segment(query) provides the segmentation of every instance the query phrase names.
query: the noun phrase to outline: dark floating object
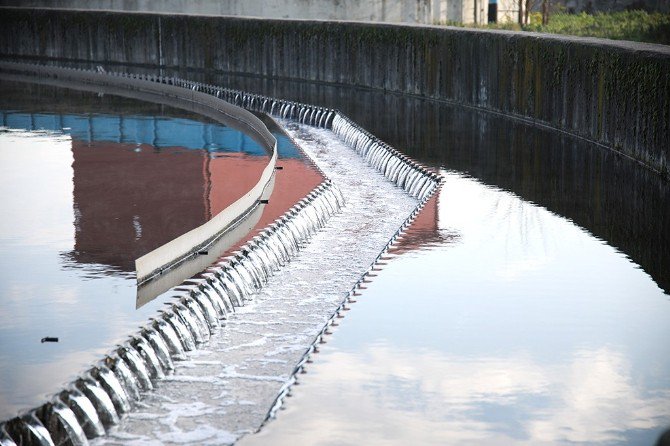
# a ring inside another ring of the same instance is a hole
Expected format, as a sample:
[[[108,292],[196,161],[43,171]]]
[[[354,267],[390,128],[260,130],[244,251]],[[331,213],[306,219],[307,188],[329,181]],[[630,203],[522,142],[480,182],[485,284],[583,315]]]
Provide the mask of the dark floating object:
[[[283,166],[275,166],[275,170],[283,170]]]
[[[208,255],[208,251],[198,251],[197,254],[200,255]]]
[[[259,200],[259,203],[264,204],[268,204],[269,202],[269,200],[267,199],[263,199]]]
[[[41,339],[41,343],[50,342],[59,342],[59,338],[57,337],[45,337]]]

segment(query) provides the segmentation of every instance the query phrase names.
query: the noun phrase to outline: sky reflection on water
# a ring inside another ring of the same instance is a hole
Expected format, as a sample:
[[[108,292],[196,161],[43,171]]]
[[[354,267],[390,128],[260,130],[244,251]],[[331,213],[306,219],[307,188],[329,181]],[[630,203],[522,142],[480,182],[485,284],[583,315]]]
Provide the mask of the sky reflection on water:
[[[0,135],[0,188],[3,192],[3,207],[6,217],[0,220],[0,244],[4,253],[0,257],[0,296],[3,302],[0,317],[0,415],[3,419],[20,407],[25,407],[39,399],[73,372],[91,360],[92,355],[104,353],[118,334],[133,328],[138,321],[123,321],[117,317],[128,304],[115,296],[132,293],[135,287],[134,276],[110,276],[103,282],[82,279],[80,270],[63,270],[60,253],[71,250],[75,242],[72,169],[73,159],[71,137],[60,134],[11,131]],[[91,333],[89,318],[70,317],[76,314],[85,314],[103,321]],[[40,343],[40,337],[59,336],[60,343]],[[96,346],[91,346],[90,340],[99,341]],[[21,170],[16,166],[31,166]]]
[[[670,301],[648,275],[621,253],[568,220],[520,198],[457,173],[445,172],[447,180],[436,204],[434,232],[450,235],[442,242],[394,256],[360,297],[303,377],[277,419],[244,443],[303,444],[652,444],[663,428],[670,426]]]

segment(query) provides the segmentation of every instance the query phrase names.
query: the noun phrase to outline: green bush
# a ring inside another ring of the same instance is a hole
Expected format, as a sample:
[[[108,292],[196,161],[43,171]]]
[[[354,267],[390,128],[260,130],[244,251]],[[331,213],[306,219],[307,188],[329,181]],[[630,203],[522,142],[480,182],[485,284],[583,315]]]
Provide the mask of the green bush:
[[[550,16],[548,25],[544,26],[532,20],[530,25],[524,26],[524,30],[558,34],[566,34],[579,36],[594,37],[622,40],[628,40],[666,44],[670,44],[670,14],[650,13],[643,11],[625,11],[621,12],[588,14],[584,13],[576,14],[558,13]]]
[[[479,25],[464,25],[460,23],[447,23],[452,26],[468,26],[482,28],[532,31],[536,32],[573,35],[578,36],[637,41],[670,45],[670,14],[654,13],[648,13],[644,11],[630,11],[588,14],[587,13],[571,14],[560,11],[550,15],[548,26],[542,25],[541,14],[536,12],[530,14],[530,24],[521,27],[516,23],[511,23]]]

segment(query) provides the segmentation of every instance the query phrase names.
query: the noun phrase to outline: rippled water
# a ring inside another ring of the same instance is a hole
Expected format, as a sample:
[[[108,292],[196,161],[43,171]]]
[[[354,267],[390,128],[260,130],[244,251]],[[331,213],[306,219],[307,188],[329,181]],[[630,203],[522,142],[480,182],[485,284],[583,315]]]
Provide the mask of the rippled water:
[[[0,190],[2,194],[3,217],[0,224],[0,421],[37,405],[131,333],[159,309],[168,296],[139,304],[133,263],[136,258],[210,219],[253,186],[269,157],[252,139],[227,127],[167,107],[28,84],[0,83],[0,139]],[[257,222],[262,228],[322,181],[322,176],[282,133],[275,129],[279,142],[279,164],[283,166],[273,185],[278,193],[264,209]],[[41,343],[43,337],[58,337],[58,343]]]

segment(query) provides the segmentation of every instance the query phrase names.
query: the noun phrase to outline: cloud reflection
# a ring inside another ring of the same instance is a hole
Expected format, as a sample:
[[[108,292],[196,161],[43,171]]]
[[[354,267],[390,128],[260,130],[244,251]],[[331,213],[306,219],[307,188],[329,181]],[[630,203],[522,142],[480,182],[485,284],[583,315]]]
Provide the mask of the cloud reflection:
[[[271,440],[273,444],[449,444],[509,444],[614,443],[626,441],[626,431],[659,427],[670,420],[670,392],[663,391],[648,395],[637,388],[623,355],[609,348],[577,351],[562,364],[540,364],[522,354],[512,357],[468,358],[446,356],[434,351],[403,351],[384,346],[370,348],[358,354],[340,351],[329,354],[310,367],[304,386],[297,387],[284,412],[259,435],[245,439],[250,444]]]
[[[541,441],[553,443],[561,441],[597,443],[611,443],[625,441],[624,431],[643,429],[652,429],[670,422],[670,390],[659,391],[654,395],[645,395],[636,387],[631,376],[630,367],[623,355],[604,348],[599,350],[578,352],[570,363],[565,366],[566,370],[555,373],[555,381],[559,388],[557,394],[559,399],[555,407],[539,411],[538,418],[530,422],[528,428],[531,438]]]

